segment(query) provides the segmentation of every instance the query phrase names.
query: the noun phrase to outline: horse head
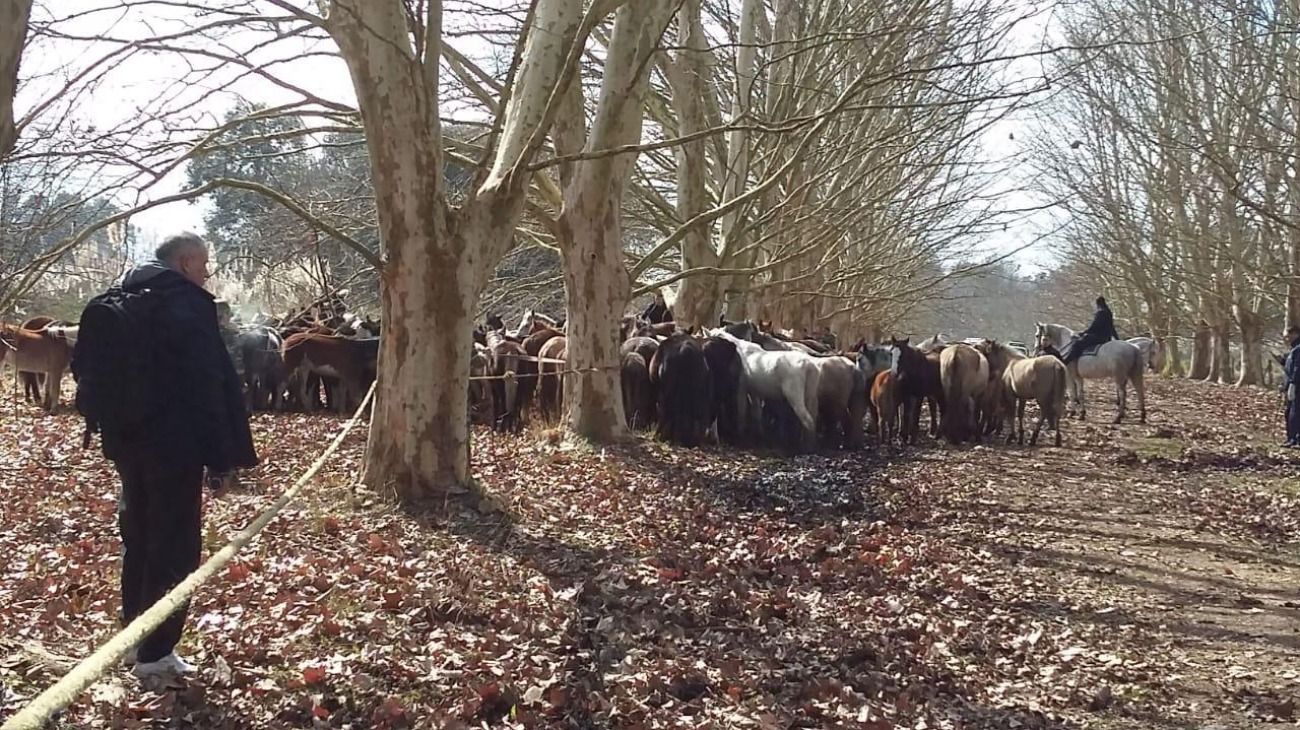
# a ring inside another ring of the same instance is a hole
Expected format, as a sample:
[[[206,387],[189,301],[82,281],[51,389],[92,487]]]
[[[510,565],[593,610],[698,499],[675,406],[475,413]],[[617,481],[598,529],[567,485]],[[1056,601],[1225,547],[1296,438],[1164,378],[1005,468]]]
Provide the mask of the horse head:
[[[496,331],[503,330],[505,327],[503,319],[497,314],[493,313],[488,315],[485,319],[486,326],[490,330]]]

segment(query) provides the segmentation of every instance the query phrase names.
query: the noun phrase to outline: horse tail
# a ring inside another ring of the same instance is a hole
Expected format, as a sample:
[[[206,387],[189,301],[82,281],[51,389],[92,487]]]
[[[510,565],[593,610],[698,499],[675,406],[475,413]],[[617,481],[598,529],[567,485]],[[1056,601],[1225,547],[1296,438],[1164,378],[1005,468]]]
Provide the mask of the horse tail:
[[[1147,368],[1149,360],[1154,356],[1154,349],[1149,353],[1144,353],[1139,349],[1138,354],[1140,355],[1135,360],[1130,369],[1128,376],[1129,382],[1139,381],[1142,379]],[[1152,347],[1154,348],[1155,344],[1153,339]]]
[[[1055,426],[1064,413],[1066,404],[1068,375],[1065,367],[1057,360],[1053,360],[1051,387],[1049,394],[1049,402],[1054,411],[1052,422]]]
[[[966,405],[962,396],[962,387],[963,377],[961,357],[954,356],[941,360],[940,379],[946,405],[944,421],[944,429],[948,435],[949,439],[954,440],[958,437],[960,425],[964,423]]]
[[[820,384],[821,371],[819,366],[809,360],[805,366],[804,400],[807,411],[811,419],[811,426],[804,424],[812,434],[816,435],[819,414]]]

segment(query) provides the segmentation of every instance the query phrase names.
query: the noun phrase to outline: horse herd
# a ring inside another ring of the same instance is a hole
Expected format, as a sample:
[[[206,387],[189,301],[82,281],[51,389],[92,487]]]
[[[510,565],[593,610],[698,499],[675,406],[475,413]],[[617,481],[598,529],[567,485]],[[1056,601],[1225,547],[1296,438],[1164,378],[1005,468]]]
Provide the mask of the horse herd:
[[[1128,384],[1134,385],[1145,421],[1144,369],[1160,369],[1163,357],[1157,342],[1149,338],[1109,342],[1065,367],[1058,356],[1074,335],[1061,325],[1038,323],[1033,357],[1024,345],[979,338],[950,343],[937,336],[913,345],[908,338],[874,344],[862,341],[842,352],[832,336],[802,337],[758,323],[721,321],[719,328],[685,331],[670,322],[658,325],[627,317],[620,333],[620,381],[627,426],[635,430],[654,429],[661,439],[690,447],[709,441],[731,445],[773,446],[793,451],[861,447],[869,430],[880,444],[917,442],[923,406],[930,414],[929,435],[961,443],[1003,432],[1007,419],[1014,416],[1006,438],[1025,441],[1024,413],[1027,402],[1037,402],[1039,418],[1029,442],[1035,444],[1044,426],[1054,430],[1058,446],[1068,391],[1085,418],[1084,379],[1112,378],[1117,386],[1117,422],[1126,412]],[[250,410],[318,409],[325,405],[343,413],[355,407],[376,375],[379,323],[349,313],[340,301],[331,299],[278,321],[264,318],[240,328],[224,316],[223,336],[242,380]],[[475,329],[469,395],[471,419],[500,430],[517,431],[530,419],[554,423],[563,411],[567,350],[564,323],[530,310],[512,331],[495,315]],[[17,378],[28,398],[54,410],[78,328],[39,316],[16,326],[0,325],[0,361],[12,352]]]
[[[318,302],[279,321],[265,316],[246,326],[235,325],[227,307],[222,309],[222,337],[239,374],[249,410],[279,410],[293,408],[312,411],[327,405],[342,413],[356,406],[375,376],[379,346],[379,323],[348,313],[337,298]],[[0,324],[0,363],[11,353],[16,385],[21,385],[28,402],[39,402],[51,413],[58,405],[63,375],[68,370],[79,327],[43,316],[30,318],[19,325]]]
[[[922,407],[928,405],[931,437],[942,435],[956,444],[1003,432],[1008,417],[1015,416],[1006,438],[1025,442],[1024,411],[1029,400],[1038,404],[1039,418],[1029,442],[1035,444],[1044,425],[1054,430],[1056,445],[1061,443],[1060,420],[1066,413],[1067,393],[1073,391],[1080,417],[1086,417],[1082,380],[1109,377],[1118,385],[1118,422],[1125,414],[1127,385],[1136,386],[1143,421],[1145,417],[1144,369],[1161,367],[1159,343],[1149,338],[1111,342],[1065,366],[1059,354],[1073,339],[1073,333],[1060,325],[1039,324],[1034,357],[1021,345],[980,338],[951,343],[936,337],[913,346],[907,338],[877,344],[861,341],[843,353],[831,338],[802,338],[752,322],[720,322],[720,328],[683,331],[671,323],[654,325],[628,317],[622,327],[620,375],[627,426],[636,430],[653,427],[661,439],[691,447],[707,440],[730,445],[771,445],[795,451],[817,448],[856,448],[864,442],[864,421],[880,443],[916,443]],[[476,419],[500,430],[516,431],[531,418],[554,422],[562,410],[567,348],[563,323],[530,311],[512,332],[495,316],[476,329],[471,371],[470,403]]]

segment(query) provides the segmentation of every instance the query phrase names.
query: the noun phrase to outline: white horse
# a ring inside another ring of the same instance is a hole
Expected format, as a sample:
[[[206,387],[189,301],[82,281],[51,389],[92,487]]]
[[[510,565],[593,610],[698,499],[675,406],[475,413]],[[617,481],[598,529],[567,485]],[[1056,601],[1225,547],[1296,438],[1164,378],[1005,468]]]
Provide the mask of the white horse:
[[[1165,352],[1160,342],[1152,337],[1141,336],[1127,339],[1127,341],[1139,348],[1148,367],[1152,372],[1160,373],[1164,368],[1165,362]]]
[[[740,339],[720,328],[707,333],[732,343],[740,356],[744,374],[743,388],[746,392],[764,400],[786,400],[805,430],[805,438],[815,438],[817,431],[818,394],[820,370],[812,357],[798,351],[769,351],[750,341]]]
[[[1138,398],[1141,422],[1146,423],[1144,371],[1147,361],[1139,347],[1126,341],[1114,340],[1101,345],[1094,353],[1082,355],[1068,366],[1069,379],[1074,403],[1078,406],[1081,419],[1086,419],[1086,405],[1083,379],[1113,378],[1117,392],[1117,415],[1114,422],[1119,423],[1124,415],[1127,403],[1127,386],[1130,382],[1134,385]],[[1059,353],[1076,337],[1074,331],[1062,325],[1037,322],[1035,337],[1036,348],[1040,351],[1049,346]]]
[[[924,352],[928,352],[938,347],[948,344],[947,338],[941,334],[935,334],[934,336],[925,339],[918,343],[915,347]]]

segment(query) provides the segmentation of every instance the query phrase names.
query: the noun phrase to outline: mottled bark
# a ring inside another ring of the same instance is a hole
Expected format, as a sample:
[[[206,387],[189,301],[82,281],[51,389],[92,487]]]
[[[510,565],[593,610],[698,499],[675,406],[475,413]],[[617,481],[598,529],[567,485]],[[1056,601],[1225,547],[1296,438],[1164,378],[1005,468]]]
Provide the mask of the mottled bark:
[[[564,388],[567,427],[579,437],[600,443],[628,438],[621,389],[618,329],[632,289],[623,257],[621,223],[623,194],[636,157],[633,153],[583,160],[576,164],[572,183],[566,187],[559,228],[568,307],[568,362],[577,372],[566,376]],[[590,152],[632,144],[640,140],[648,62],[656,49],[672,7],[670,0],[652,0],[623,5],[616,13],[597,107],[585,149]]]
[[[17,139],[13,104],[17,89],[18,74],[28,28],[28,22],[32,4],[31,0],[0,0],[0,160],[11,152]]]
[[[492,169],[484,182],[457,211],[448,204],[443,177],[443,155],[437,93],[441,47],[441,12],[435,0],[425,18],[410,19],[400,0],[334,0],[325,23],[349,67],[365,128],[384,258],[381,273],[381,297],[385,327],[363,479],[370,487],[408,502],[438,497],[464,487],[470,479],[467,388],[472,322],[478,296],[494,266],[507,251],[523,208],[527,178],[521,168],[542,144],[538,130],[548,128],[549,98],[562,77],[563,63],[581,21],[581,3],[576,0],[542,0],[538,3],[520,71],[507,108]],[[411,21],[427,21],[423,46],[417,53],[408,30]]]
[[[666,70],[678,123],[677,136],[683,136],[700,133],[708,128],[706,102],[711,92],[707,83],[709,53],[700,17],[700,0],[685,0],[677,15],[678,43],[680,48]],[[684,222],[704,213],[712,204],[706,184],[710,172],[706,151],[707,139],[700,139],[675,147],[677,199],[675,204],[678,220]],[[706,274],[687,277],[680,282],[674,309],[675,319],[687,326],[716,326],[721,307],[721,278],[715,275]],[[713,240],[711,225],[697,225],[685,235],[681,243],[681,265],[683,270],[719,266],[719,256]]]

